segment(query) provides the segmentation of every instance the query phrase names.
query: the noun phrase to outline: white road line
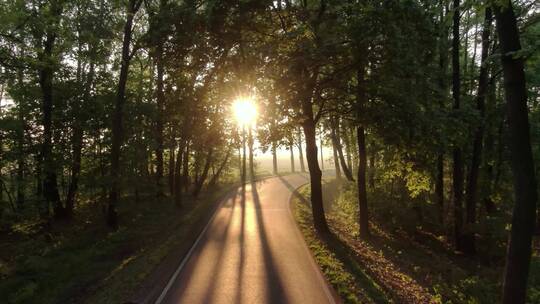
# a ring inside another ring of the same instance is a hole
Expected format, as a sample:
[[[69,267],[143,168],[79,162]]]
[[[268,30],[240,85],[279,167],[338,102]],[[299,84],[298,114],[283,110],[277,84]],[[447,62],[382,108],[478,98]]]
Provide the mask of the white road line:
[[[227,200],[231,199],[230,194],[229,194],[221,201],[214,211],[213,215],[197,238],[195,242],[186,255],[183,259],[181,263],[176,270],[159,296],[155,302],[155,304],[161,304],[174,282],[185,265],[191,256],[194,250],[198,245],[203,236],[206,232],[210,225],[212,223],[218,212],[218,211]],[[237,193],[234,190],[236,190],[239,188],[236,188],[231,192]]]

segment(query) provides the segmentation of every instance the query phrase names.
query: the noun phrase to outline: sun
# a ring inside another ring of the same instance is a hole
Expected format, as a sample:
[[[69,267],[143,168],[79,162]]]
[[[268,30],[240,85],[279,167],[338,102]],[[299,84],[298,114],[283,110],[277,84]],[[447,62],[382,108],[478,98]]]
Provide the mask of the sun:
[[[234,115],[239,125],[243,126],[252,124],[255,122],[257,115],[257,108],[252,97],[241,97],[234,101],[233,107]]]

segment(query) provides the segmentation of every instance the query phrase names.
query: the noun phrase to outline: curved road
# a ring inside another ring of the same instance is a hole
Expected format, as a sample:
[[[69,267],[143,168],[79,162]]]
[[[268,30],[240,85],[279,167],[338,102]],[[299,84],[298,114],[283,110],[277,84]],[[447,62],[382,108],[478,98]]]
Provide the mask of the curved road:
[[[204,303],[266,303],[270,304],[283,303],[336,303],[335,294],[323,278],[310,253],[290,211],[289,203],[293,190],[306,183],[308,179],[301,175],[291,175],[270,178],[238,188],[234,193],[225,198],[188,255],[179,267],[156,303],[187,303],[191,304]]]

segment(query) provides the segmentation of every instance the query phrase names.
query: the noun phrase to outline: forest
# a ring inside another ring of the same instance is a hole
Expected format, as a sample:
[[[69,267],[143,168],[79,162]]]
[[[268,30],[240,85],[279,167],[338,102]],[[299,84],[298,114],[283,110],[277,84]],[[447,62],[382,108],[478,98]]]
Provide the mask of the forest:
[[[533,0],[49,0],[0,0],[0,303],[319,303],[540,303],[540,213],[537,209],[540,169],[540,6]],[[286,272],[285,263],[295,264],[296,258],[314,263],[296,267],[320,279],[329,299],[298,300],[296,290],[309,290],[311,281]],[[250,298],[250,270],[264,278],[259,298]],[[227,282],[240,285],[236,300],[226,296]],[[206,281],[204,263],[222,258]],[[230,261],[238,259],[239,269],[228,281]],[[232,225],[220,226],[228,207]],[[229,246],[238,246],[238,253],[229,255]]]

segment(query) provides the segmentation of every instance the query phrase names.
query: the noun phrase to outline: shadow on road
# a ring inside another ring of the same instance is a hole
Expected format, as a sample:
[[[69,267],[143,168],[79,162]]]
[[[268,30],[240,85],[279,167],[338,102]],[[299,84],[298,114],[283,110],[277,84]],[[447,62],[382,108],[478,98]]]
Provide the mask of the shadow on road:
[[[275,264],[272,251],[270,246],[265,227],[265,225],[262,213],[262,208],[258,193],[257,191],[256,182],[252,182],[251,185],[252,197],[254,204],[259,235],[262,247],[263,259],[266,271],[266,303],[287,303],[287,295],[285,292],[280,276],[280,274]]]
[[[230,211],[227,216],[227,218],[222,225],[217,226],[220,228],[224,225],[223,229],[216,229],[224,231],[218,235],[221,241],[219,246],[218,255],[215,260],[212,273],[214,274],[214,278],[209,280],[209,285],[206,290],[211,291],[216,290],[216,284],[220,275],[220,269],[224,269],[221,265],[223,261],[223,256],[225,252],[227,234],[231,225],[231,222],[234,216],[234,208],[235,210],[238,195],[238,191],[232,198]],[[213,303],[214,298],[216,295],[212,292],[207,292],[204,299],[203,303]],[[245,199],[242,192],[241,200]]]

